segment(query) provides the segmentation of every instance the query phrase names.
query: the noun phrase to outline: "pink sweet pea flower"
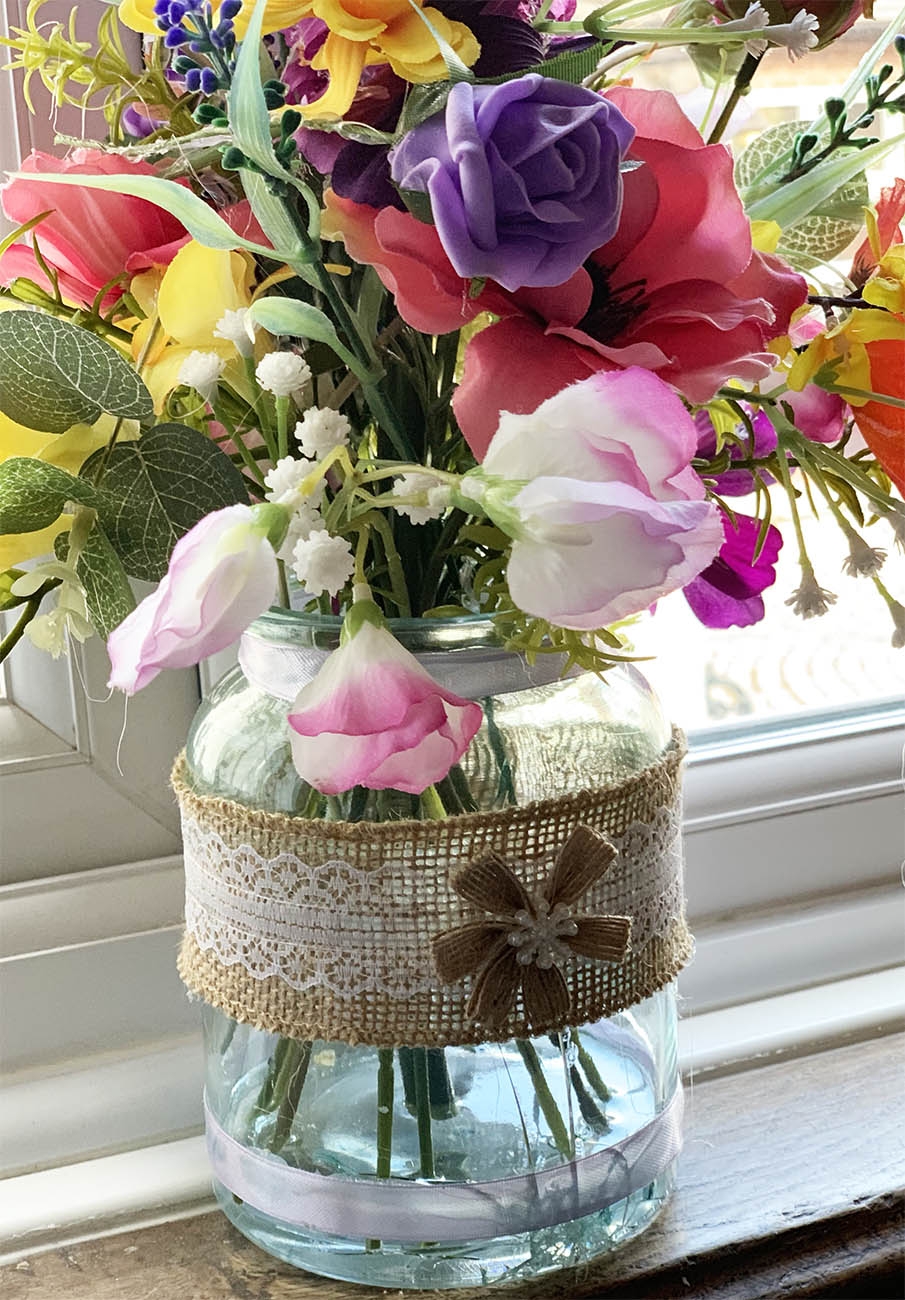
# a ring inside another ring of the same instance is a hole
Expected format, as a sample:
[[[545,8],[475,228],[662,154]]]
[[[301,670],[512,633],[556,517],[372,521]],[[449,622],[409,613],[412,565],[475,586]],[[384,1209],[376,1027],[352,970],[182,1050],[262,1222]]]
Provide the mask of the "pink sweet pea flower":
[[[254,507],[238,504],[208,514],[175,544],[166,574],[154,593],[150,594],[109,636],[107,646],[112,668],[108,684],[131,695],[145,686],[164,668],[185,668],[234,643],[245,629],[272,604],[277,589],[277,563],[272,541],[274,525],[285,534],[289,513],[278,506]]]
[[[58,273],[61,292],[71,302],[89,306],[103,286],[118,276],[152,265],[166,265],[189,236],[181,223],[163,209],[145,200],[112,192],[43,183],[29,179],[27,173],[62,173],[68,175],[155,175],[154,167],[95,149],[76,149],[65,159],[34,151],[21,165],[21,173],[2,187],[0,198],[5,216],[20,225],[47,210],[51,213],[34,231],[46,263]],[[17,277],[27,277],[49,290],[51,286],[37,264],[29,237],[13,245],[0,258],[0,283],[8,284]]]
[[[394,789],[416,795],[443,778],[462,756],[480,726],[483,712],[477,703],[466,701],[440,686],[386,628],[364,621],[355,635],[331,655],[316,677],[301,690],[289,714],[293,760],[303,779],[324,794],[338,794],[357,785],[372,789]]]
[[[697,451],[697,430],[683,403],[660,378],[641,368],[595,374],[546,400],[530,416],[504,413],[480,468],[464,476],[462,494],[478,499],[495,522],[514,539],[507,573],[510,593],[519,608],[563,627],[590,631],[640,612],[669,592],[685,585],[715,559],[724,540],[720,511],[705,499],[704,485],[690,464]]]

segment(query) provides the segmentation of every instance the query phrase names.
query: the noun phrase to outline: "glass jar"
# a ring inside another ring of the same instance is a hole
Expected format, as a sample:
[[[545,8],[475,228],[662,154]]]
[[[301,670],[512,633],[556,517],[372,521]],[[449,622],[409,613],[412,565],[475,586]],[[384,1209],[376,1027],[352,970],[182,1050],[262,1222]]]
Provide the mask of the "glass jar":
[[[272,1255],[319,1275],[388,1288],[448,1288],[528,1278],[587,1263],[643,1230],[660,1210],[674,1185],[678,1088],[675,987],[669,981],[647,998],[609,1018],[536,1037],[441,1047],[381,1047],[285,1037],[237,1021],[211,1005],[203,1008],[207,1053],[206,1100],[219,1204],[238,1230]],[[562,796],[641,773],[659,760],[672,742],[670,729],[647,682],[630,664],[598,676],[563,672],[563,662],[541,655],[533,666],[502,649],[490,619],[394,621],[391,631],[443,685],[483,704],[484,723],[456,770],[438,790],[450,812],[494,810]],[[184,778],[190,790],[272,813],[346,820],[427,817],[417,796],[360,790],[329,800],[302,782],[291,761],[286,718],[288,701],[338,642],[340,621],[271,610],[243,638],[239,667],[227,674],[202,703],[187,741]],[[669,1118],[673,1137],[652,1165],[650,1136]],[[612,1191],[603,1199],[598,1188],[608,1177]]]

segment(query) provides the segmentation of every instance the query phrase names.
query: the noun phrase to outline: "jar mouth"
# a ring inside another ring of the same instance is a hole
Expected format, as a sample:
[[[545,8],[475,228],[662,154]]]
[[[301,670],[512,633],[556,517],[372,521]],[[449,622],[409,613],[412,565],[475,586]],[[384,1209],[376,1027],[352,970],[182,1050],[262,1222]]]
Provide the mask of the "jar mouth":
[[[503,649],[504,642],[491,614],[470,614],[438,617],[387,619],[387,627],[401,644],[413,653],[462,649]],[[273,606],[253,622],[244,635],[278,645],[288,645],[332,650],[338,647],[343,620],[341,616],[304,612]]]

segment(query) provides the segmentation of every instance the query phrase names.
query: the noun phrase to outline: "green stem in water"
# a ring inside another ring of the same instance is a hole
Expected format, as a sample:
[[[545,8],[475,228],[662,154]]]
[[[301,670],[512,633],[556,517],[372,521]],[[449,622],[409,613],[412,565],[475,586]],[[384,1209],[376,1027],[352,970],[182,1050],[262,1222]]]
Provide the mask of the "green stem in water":
[[[548,1084],[535,1048],[529,1040],[517,1039],[516,1045],[531,1079],[539,1105],[544,1116],[556,1147],[565,1160],[571,1160],[574,1156],[574,1150],[561,1114]]]
[[[378,1050],[376,1141],[376,1177],[387,1179],[391,1174],[394,1092],[394,1053],[392,1048]],[[374,1251],[379,1250],[381,1244],[379,1239],[367,1239],[366,1250]]]
[[[265,1112],[271,1109],[274,1103],[274,1093],[276,1084],[290,1040],[285,1038],[280,1038],[276,1044],[269,1063],[267,1076],[259,1092],[254,1109],[259,1112]]]
[[[577,1031],[572,1030],[572,1042],[577,1050],[579,1064],[583,1070],[588,1082],[601,1101],[605,1104],[611,1100],[612,1095],[610,1090],[601,1076],[591,1056],[582,1044]]]
[[[275,1085],[275,1095],[280,1099],[276,1121],[269,1145],[271,1151],[275,1154],[279,1153],[289,1138],[310,1063],[312,1042],[291,1042]]]
[[[758,56],[747,54],[736,76],[732,90],[708,138],[707,144],[713,144],[719,142],[741,98],[747,91],[761,61],[762,55]]]
[[[434,1165],[432,1135],[432,1123],[430,1103],[428,1070],[426,1048],[413,1049],[412,1062],[414,1079],[415,1103],[420,1155],[420,1177],[425,1178],[434,1178]]]

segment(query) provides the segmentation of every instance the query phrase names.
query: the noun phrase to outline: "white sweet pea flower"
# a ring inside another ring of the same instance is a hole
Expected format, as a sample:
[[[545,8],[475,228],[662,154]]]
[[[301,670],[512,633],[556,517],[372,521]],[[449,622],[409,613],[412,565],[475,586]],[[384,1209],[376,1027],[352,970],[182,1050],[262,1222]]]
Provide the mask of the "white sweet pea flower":
[[[724,537],[718,508],[706,500],[704,484],[690,465],[698,447],[695,425],[679,397],[660,378],[642,368],[599,373],[566,388],[526,416],[504,413],[481,466],[464,477],[460,491],[466,498],[477,499],[491,518],[514,539],[507,571],[510,595],[521,609],[563,627],[590,631],[640,612],[667,593],[685,585],[716,558]]]
[[[312,407],[305,411],[303,418],[295,425],[294,436],[299,442],[302,453],[314,460],[319,460],[328,455],[335,447],[348,445],[351,426],[347,417],[340,412],[327,408]]]
[[[182,362],[178,375],[179,383],[196,390],[206,403],[211,403],[216,393],[218,381],[225,367],[225,360],[217,352],[194,350]]]
[[[254,336],[256,328],[255,322],[248,320],[248,308],[239,308],[234,310],[229,308],[219,320],[213,332],[216,337],[232,343],[240,355],[247,358],[253,356],[254,346]]]
[[[332,535],[325,530],[316,530],[296,543],[293,553],[293,569],[296,577],[309,596],[316,598],[325,593],[334,597],[343,588],[354,573],[354,561],[351,546],[346,539]]]
[[[273,352],[264,356],[256,367],[256,377],[261,388],[272,393],[277,397],[288,397],[311,381],[311,371],[304,359],[294,352]]]
[[[392,507],[400,514],[408,517],[413,524],[423,524],[440,517],[449,506],[451,498],[451,492],[448,486],[439,482],[430,475],[413,472],[403,475],[394,482],[391,495],[405,499]]]

